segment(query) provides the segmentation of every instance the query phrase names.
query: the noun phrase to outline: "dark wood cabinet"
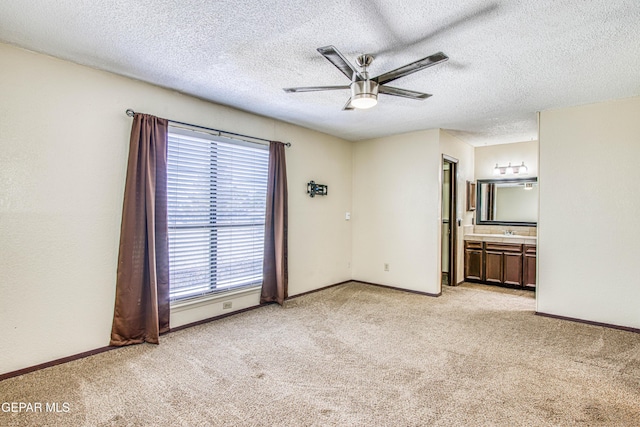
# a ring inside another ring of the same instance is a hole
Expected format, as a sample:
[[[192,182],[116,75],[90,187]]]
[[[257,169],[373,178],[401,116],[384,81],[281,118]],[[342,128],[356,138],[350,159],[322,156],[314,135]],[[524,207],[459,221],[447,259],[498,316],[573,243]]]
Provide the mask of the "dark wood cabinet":
[[[537,247],[534,245],[524,245],[523,272],[523,285],[528,288],[535,288],[536,284],[536,267]]]
[[[535,273],[536,245],[469,241],[465,241],[465,280],[522,288],[535,288]]]
[[[484,258],[482,242],[465,241],[465,260],[464,264],[465,268],[465,277],[470,279],[479,281],[484,280],[482,271],[483,271]]]
[[[485,251],[485,281],[489,283],[500,284],[502,283],[503,273],[503,252],[489,249]]]
[[[523,264],[523,257],[522,253],[515,253],[505,252],[503,256],[503,283],[507,285],[516,286],[522,286]]]
[[[522,286],[523,249],[523,245],[519,244],[501,243],[495,243],[485,242],[485,255],[486,259],[485,272],[485,280],[489,283],[510,285],[511,286]]]

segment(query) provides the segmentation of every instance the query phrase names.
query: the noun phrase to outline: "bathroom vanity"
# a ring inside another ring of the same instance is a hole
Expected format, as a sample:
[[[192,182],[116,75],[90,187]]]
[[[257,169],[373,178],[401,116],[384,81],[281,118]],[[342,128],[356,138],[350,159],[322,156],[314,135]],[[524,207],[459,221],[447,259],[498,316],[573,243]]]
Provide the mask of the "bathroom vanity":
[[[475,282],[519,288],[535,289],[536,283],[536,249],[535,238],[514,238],[518,243],[512,242],[503,242],[504,238],[493,235],[484,236],[473,234],[465,237],[465,280]]]
[[[519,288],[536,289],[536,244],[530,244],[486,242],[469,240],[464,241],[464,269],[465,281],[476,282]]]
[[[537,177],[482,180],[477,180],[476,197],[477,206],[475,214],[475,225],[465,226],[464,237],[464,269],[466,281],[475,282],[525,289],[535,289],[536,283],[537,228],[538,196],[538,188]]]

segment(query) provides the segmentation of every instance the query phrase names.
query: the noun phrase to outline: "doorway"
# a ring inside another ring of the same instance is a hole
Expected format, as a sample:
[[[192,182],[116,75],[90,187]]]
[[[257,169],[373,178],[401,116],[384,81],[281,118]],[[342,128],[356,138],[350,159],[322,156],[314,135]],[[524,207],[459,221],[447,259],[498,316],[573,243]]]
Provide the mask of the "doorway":
[[[442,210],[441,215],[442,219],[441,230],[441,258],[442,262],[441,269],[441,281],[442,285],[454,286],[457,285],[456,270],[456,257],[457,251],[456,240],[457,222],[456,218],[457,172],[457,160],[448,156],[443,156],[442,169],[442,201],[441,206]]]

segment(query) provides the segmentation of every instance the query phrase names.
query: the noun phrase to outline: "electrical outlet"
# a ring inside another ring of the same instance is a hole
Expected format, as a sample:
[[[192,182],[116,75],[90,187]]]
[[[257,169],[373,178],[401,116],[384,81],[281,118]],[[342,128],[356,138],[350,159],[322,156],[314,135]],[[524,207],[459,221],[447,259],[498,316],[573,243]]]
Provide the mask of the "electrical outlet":
[[[230,301],[226,302],[223,302],[223,309],[231,309],[232,307],[232,302]]]
[[[389,269],[389,265],[390,264],[386,263],[384,265],[384,271],[387,271],[388,273]]]

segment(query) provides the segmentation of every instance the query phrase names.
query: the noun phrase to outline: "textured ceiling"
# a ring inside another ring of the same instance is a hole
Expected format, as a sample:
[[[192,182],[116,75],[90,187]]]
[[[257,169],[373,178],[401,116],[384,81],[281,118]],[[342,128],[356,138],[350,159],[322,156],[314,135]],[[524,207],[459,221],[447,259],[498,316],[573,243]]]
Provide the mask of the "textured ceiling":
[[[0,40],[82,64],[128,76],[219,103],[304,126],[353,141],[430,128],[445,128],[472,145],[525,141],[537,138],[536,111],[640,95],[640,0],[512,0],[506,1],[414,0],[289,1],[227,0],[3,0],[0,4]],[[451,60],[394,81],[393,86],[434,94],[430,99],[419,101],[383,95],[374,109],[346,112],[341,110],[349,95],[348,91],[284,93],[283,87],[349,84],[347,78],[315,50],[333,44],[352,64],[360,52],[376,55],[370,70],[372,77],[442,50]]]

